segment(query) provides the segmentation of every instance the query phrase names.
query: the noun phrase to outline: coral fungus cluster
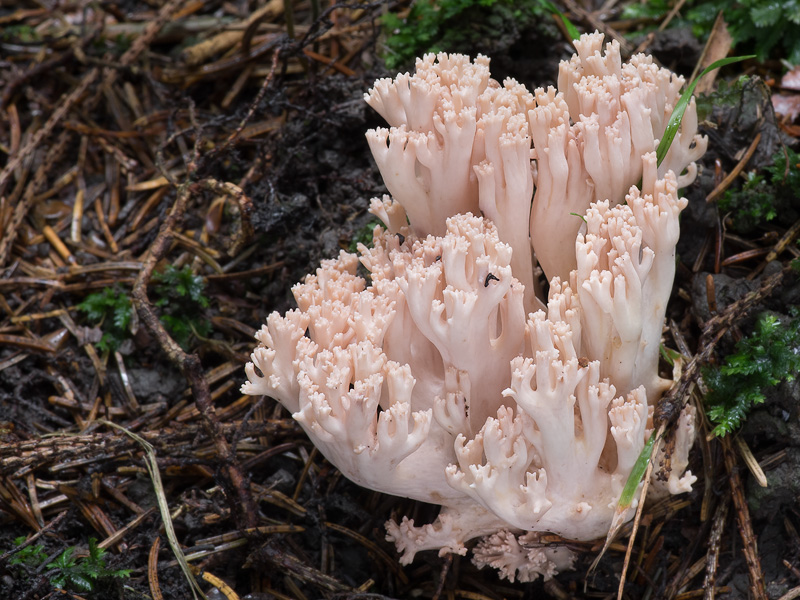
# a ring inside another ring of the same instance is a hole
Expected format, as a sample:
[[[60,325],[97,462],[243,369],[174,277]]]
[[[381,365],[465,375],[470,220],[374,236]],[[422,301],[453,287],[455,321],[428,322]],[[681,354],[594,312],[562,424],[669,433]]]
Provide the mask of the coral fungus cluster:
[[[372,201],[371,209],[386,225],[375,229],[372,247],[326,261],[293,290],[299,308],[270,316],[258,335],[243,391],[274,397],[290,411],[325,457],[352,480],[368,488],[443,506],[436,522],[419,526],[409,519],[387,523],[388,539],[396,543],[405,564],[426,548],[465,554],[467,540],[481,538],[472,552],[475,563],[496,567],[506,578],[527,581],[569,566],[573,557],[567,549],[538,544],[542,531],[586,541],[606,534],[625,483],[652,430],[652,408],[668,384],[657,371],[661,333],[674,275],[680,211],[687,205],[677,189],[691,182],[707,141],[698,135],[693,103],[665,160],[657,166],[655,152],[684,80],[639,54],[623,65],[616,42],[604,46],[597,32],[575,42],[577,54],[561,64],[557,89],[529,91],[515,80],[492,81],[487,58],[440,54],[418,59],[415,73],[378,81],[365,99],[391,125],[366,135],[390,195]],[[659,474],[659,486],[671,494],[689,490],[695,478],[685,469],[694,435],[693,414],[687,409],[680,419],[669,472]],[[550,286],[544,298],[539,266]],[[360,263],[370,273],[367,280],[356,273]]]

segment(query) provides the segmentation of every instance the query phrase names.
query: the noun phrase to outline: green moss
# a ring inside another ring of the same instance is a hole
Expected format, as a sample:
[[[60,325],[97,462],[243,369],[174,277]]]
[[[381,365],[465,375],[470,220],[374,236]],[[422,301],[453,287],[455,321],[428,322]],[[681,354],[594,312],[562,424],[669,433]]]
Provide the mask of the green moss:
[[[349,252],[356,253],[357,251],[358,244],[362,244],[368,248],[372,247],[373,243],[373,233],[376,226],[381,224],[379,221],[372,220],[356,232],[351,240],[348,249]]]
[[[546,20],[549,12],[548,3],[542,0],[442,0],[435,2],[431,0],[419,0],[413,3],[406,18],[402,19],[393,13],[388,13],[382,18],[386,36],[384,58],[387,68],[394,69],[410,66],[415,58],[427,52],[466,52],[474,46],[483,47],[487,40],[498,40],[508,35],[509,28],[521,29]]]
[[[97,344],[98,349],[104,352],[115,351],[129,336],[129,328],[132,317],[132,306],[128,293],[116,286],[105,288],[99,292],[88,295],[77,307],[93,325],[100,327],[103,332],[101,339]]]
[[[162,309],[160,319],[175,341],[183,347],[187,348],[193,336],[207,337],[211,330],[211,323],[204,317],[202,309],[208,307],[210,301],[204,296],[205,286],[203,278],[194,274],[189,266],[185,266],[180,270],[171,265],[162,272],[154,274],[153,279],[156,300],[154,304]]]
[[[732,107],[742,102],[746,90],[760,80],[756,77],[752,77],[743,75],[731,81],[727,81],[723,79],[719,80],[716,90],[710,93],[696,96],[697,117],[702,121],[708,119],[712,113],[714,108],[723,106]]]
[[[98,547],[96,538],[90,538],[88,556],[75,557],[76,547],[68,547],[51,562],[45,565],[48,557],[43,545],[31,545],[17,552],[9,561],[9,565],[25,566],[31,569],[44,569],[47,576],[52,586],[58,589],[89,593],[95,591],[96,583],[101,580],[111,578],[126,578],[130,576],[131,571],[126,569],[112,570],[107,567],[105,558],[106,550]],[[25,537],[19,537],[14,540],[15,545],[20,546],[25,542]]]
[[[204,294],[205,284],[202,277],[194,274],[188,265],[179,270],[170,265],[163,272],[154,274],[152,279],[154,286],[154,304],[161,310],[160,319],[172,337],[182,347],[187,348],[193,337],[205,337],[211,332],[211,325],[202,312],[210,304]],[[130,338],[129,328],[132,320],[132,304],[127,291],[115,285],[90,295],[77,307],[93,325],[101,328],[103,332],[102,338],[97,344],[98,349],[104,352],[116,351],[124,341]]]
[[[784,381],[792,381],[800,369],[800,320],[796,317],[787,325],[773,315],[766,314],[761,316],[753,333],[737,343],[735,351],[726,357],[723,365],[719,367],[710,367],[703,370],[703,378],[710,392],[706,395],[707,415],[715,425],[714,433],[722,437],[739,427],[752,407],[765,402],[765,391]]]
[[[786,153],[782,150],[773,155],[773,165],[764,169],[762,173],[748,172],[745,182],[740,189],[727,191],[719,201],[719,208],[724,213],[728,213],[733,229],[739,232],[746,233],[780,216],[785,216],[784,221],[794,221],[797,216],[797,205],[800,198],[800,170],[798,166],[800,158],[793,150],[786,148]]]

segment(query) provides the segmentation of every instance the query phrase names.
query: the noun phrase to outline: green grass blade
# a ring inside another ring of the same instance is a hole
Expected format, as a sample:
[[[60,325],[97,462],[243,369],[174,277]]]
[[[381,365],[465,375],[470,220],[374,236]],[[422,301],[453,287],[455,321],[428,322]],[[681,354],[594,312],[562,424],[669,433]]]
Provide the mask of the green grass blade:
[[[573,41],[579,39],[581,34],[573,23],[549,0],[540,0],[541,5],[547,10],[561,19],[568,33]]]
[[[630,506],[640,482],[645,473],[652,450],[656,435],[654,431],[641,452],[628,478],[624,487],[618,503],[618,511],[623,510]]]
[[[699,80],[704,76],[714,70],[734,63],[743,61],[748,59],[755,58],[755,54],[745,56],[731,57],[718,60],[705,69],[687,88],[682,95],[672,112],[668,124],[657,149],[657,164],[660,165],[663,161],[669,149],[680,126],[682,118],[688,106],[695,88]]]

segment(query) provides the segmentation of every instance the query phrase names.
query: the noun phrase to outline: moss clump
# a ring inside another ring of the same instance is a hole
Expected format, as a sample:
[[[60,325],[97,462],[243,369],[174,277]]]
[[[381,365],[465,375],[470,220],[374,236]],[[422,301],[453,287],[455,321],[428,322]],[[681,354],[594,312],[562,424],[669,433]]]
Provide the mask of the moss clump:
[[[791,222],[795,221],[798,215],[798,200],[800,200],[800,170],[798,166],[800,159],[795,151],[787,148],[774,154],[772,166],[764,168],[763,173],[749,173],[741,189],[727,191],[719,202],[719,209],[728,215],[731,227],[738,232],[746,233],[779,217],[782,221]]]
[[[800,369],[800,320],[795,316],[787,325],[774,315],[766,314],[760,317],[753,333],[737,342],[735,351],[726,357],[723,365],[719,367],[710,367],[703,370],[703,378],[709,389],[706,399],[707,415],[715,425],[714,431],[715,435],[723,436],[738,428],[753,406],[764,403],[766,391],[784,381],[792,381]]]

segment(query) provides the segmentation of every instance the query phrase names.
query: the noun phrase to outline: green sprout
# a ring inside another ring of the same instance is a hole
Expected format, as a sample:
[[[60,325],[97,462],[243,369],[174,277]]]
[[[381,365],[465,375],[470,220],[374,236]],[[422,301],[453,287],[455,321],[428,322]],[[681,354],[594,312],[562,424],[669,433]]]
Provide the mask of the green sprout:
[[[32,545],[21,549],[14,554],[9,560],[9,564],[14,565],[25,565],[31,567],[38,567],[47,559],[47,555],[42,545]],[[21,536],[14,539],[14,546],[21,546],[26,540],[25,536]]]
[[[352,253],[356,253],[357,251],[358,244],[362,244],[367,247],[372,247],[373,237],[373,233],[375,226],[382,224],[374,219],[361,228],[354,234],[347,250]]]
[[[204,294],[205,284],[202,277],[194,274],[189,266],[178,269],[170,265],[162,272],[153,275],[155,305],[161,309],[160,320],[178,344],[186,349],[193,336],[201,338],[206,337],[211,331],[210,324],[201,311],[209,306],[209,301]],[[129,329],[133,314],[132,304],[127,292],[115,286],[104,289],[100,292],[91,294],[76,307],[86,315],[87,319],[103,331],[102,339],[97,343],[98,349],[104,352],[116,351],[130,335]]]
[[[49,581],[56,588],[87,592],[93,591],[97,580],[108,578],[128,578],[131,571],[126,569],[112,570],[107,568],[105,558],[106,551],[98,546],[94,537],[89,539],[89,555],[85,557],[74,557],[75,547],[71,547],[66,549],[52,562],[47,565]]]
[[[104,352],[116,351],[124,341],[129,338],[129,328],[132,318],[132,307],[129,295],[117,286],[104,288],[101,292],[91,294],[81,303],[76,307],[87,316],[89,321],[102,329],[103,333],[101,339],[97,344],[98,349]]]
[[[209,306],[209,302],[204,294],[205,284],[202,277],[194,274],[188,265],[179,270],[170,264],[164,271],[153,276],[153,281],[156,285],[154,289],[156,300],[154,304],[162,309],[160,320],[178,344],[186,349],[193,336],[201,338],[207,337],[211,330],[211,325],[201,311]]]
[[[45,566],[48,579],[55,588],[80,592],[93,592],[98,581],[109,578],[126,578],[130,576],[131,571],[127,569],[114,570],[107,568],[105,558],[106,550],[97,546],[96,538],[90,538],[88,556],[82,557],[75,557],[76,547],[68,547],[52,561]],[[23,565],[35,569],[41,567],[47,560],[47,553],[42,545],[32,545],[17,551],[9,561],[10,565]],[[15,539],[14,544],[19,547],[27,539],[23,536]]]

